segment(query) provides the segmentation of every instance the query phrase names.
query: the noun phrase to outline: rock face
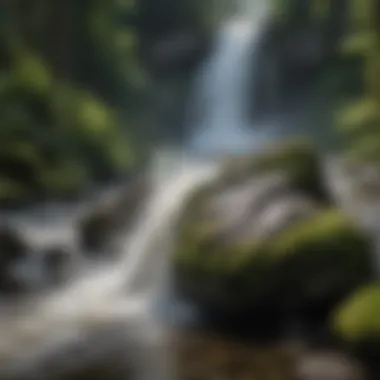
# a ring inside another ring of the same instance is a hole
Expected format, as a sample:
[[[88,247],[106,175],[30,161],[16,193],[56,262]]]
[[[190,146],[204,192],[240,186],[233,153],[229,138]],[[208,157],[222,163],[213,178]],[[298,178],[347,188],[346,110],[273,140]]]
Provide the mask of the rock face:
[[[371,248],[368,237],[356,225],[353,220],[338,209],[330,199],[329,193],[325,189],[319,159],[311,146],[300,142],[285,142],[252,157],[246,157],[226,166],[226,170],[215,184],[194,192],[185,208],[180,224],[178,241],[175,253],[176,280],[180,292],[204,309],[217,314],[256,316],[262,312],[295,310],[309,313],[318,310],[328,311],[339,299],[371,276]]]

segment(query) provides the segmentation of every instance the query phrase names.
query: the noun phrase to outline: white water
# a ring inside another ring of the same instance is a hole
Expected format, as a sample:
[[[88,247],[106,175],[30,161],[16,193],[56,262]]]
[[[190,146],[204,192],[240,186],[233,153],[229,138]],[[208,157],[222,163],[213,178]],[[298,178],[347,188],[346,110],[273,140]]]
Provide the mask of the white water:
[[[236,18],[227,20],[221,29],[215,45],[214,51],[201,69],[194,85],[192,111],[193,135],[190,142],[191,149],[202,154],[222,154],[251,149],[255,146],[259,146],[268,140],[268,128],[257,128],[253,131],[249,124],[248,111],[249,104],[247,102],[250,77],[252,69],[254,54],[252,54],[267,13],[268,1],[240,1],[240,11]]]
[[[157,299],[165,290],[168,277],[168,253],[175,219],[187,194],[199,184],[211,179],[217,172],[214,166],[188,165],[163,183],[158,183],[154,195],[147,205],[131,234],[131,239],[126,241],[124,249],[127,254],[117,264],[91,272],[64,290],[52,294],[30,309],[26,315],[22,314],[11,320],[3,322],[0,326],[0,365],[17,365],[22,374],[42,372],[47,356],[62,355],[70,358],[72,365],[78,365],[83,358],[67,350],[67,345],[85,338],[81,334],[87,334],[93,329],[102,328],[122,322],[125,331],[121,330],[118,338],[125,339],[124,345],[130,344],[131,339],[137,340],[137,349],[142,350],[142,356],[136,359],[145,363],[139,376],[150,380],[153,372],[155,379],[167,378],[170,368],[163,369],[163,361],[167,359],[159,347],[165,343],[165,334],[162,326],[154,315],[154,309]],[[152,346],[156,347],[155,356],[160,355],[159,363],[151,354],[148,358],[146,352],[152,351]],[[155,359],[150,367],[149,361]],[[158,369],[166,374],[157,373]],[[85,345],[86,350],[93,349]],[[107,352],[107,346],[102,349]]]
[[[123,323],[118,335],[125,347],[133,341],[141,355],[137,360],[139,371],[136,375],[145,380],[169,378],[170,369],[163,364],[167,358],[159,347],[163,342],[165,334],[154,313],[155,304],[168,298],[170,290],[169,255],[177,217],[186,198],[193,189],[216,176],[218,172],[216,164],[196,161],[194,154],[215,154],[251,148],[265,140],[265,134],[248,132],[244,106],[252,47],[266,13],[263,1],[254,2],[242,1],[241,13],[248,17],[241,17],[228,22],[223,26],[214,52],[200,74],[194,89],[197,99],[202,101],[203,115],[199,112],[199,101],[196,107],[198,120],[194,120],[194,135],[189,144],[188,151],[193,158],[176,154],[169,160],[176,166],[169,168],[165,163],[163,171],[153,165],[153,196],[147,202],[134,228],[122,244],[122,258],[115,264],[91,270],[66,288],[37,301],[26,313],[20,312],[11,319],[0,323],[0,367],[6,365],[33,380],[46,371],[46,358],[57,361],[70,358],[70,365],[74,367],[84,360],[82,355],[76,353],[80,340],[98,328]],[[97,355],[106,354],[108,347],[99,341],[88,343],[84,348],[88,358],[95,357],[92,350],[98,345]]]

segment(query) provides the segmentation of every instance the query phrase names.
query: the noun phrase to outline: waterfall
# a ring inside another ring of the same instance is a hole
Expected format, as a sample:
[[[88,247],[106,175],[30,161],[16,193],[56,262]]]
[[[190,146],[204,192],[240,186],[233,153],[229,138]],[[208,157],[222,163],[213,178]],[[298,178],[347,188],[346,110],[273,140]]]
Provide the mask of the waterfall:
[[[63,371],[63,365],[75,368],[106,353],[109,347],[93,337],[97,330],[111,326],[120,326],[114,335],[110,332],[107,339],[120,342],[124,350],[134,342],[138,348],[131,350],[142,353],[136,361],[137,375],[146,380],[168,378],[169,369],[163,366],[167,358],[158,346],[166,338],[154,313],[155,305],[169,296],[170,278],[168,269],[170,248],[173,241],[176,220],[187,197],[195,188],[218,175],[218,164],[208,158],[199,158],[231,151],[250,149],[256,144],[260,145],[266,138],[264,132],[247,130],[246,105],[247,85],[252,54],[266,11],[265,1],[244,0],[239,2],[241,12],[222,26],[214,51],[201,70],[194,84],[194,95],[191,106],[195,113],[192,121],[193,133],[186,148],[187,156],[182,152],[175,153],[170,159],[175,167],[161,171],[154,165],[152,181],[153,195],[147,200],[139,218],[120,248],[123,253],[119,261],[100,268],[91,268],[78,279],[61,290],[45,296],[25,311],[21,311],[11,319],[0,321],[0,371],[4,368],[12,375],[8,379],[35,380],[43,373],[49,380],[62,378],[46,376],[52,369],[47,362],[60,363],[58,371]],[[161,162],[158,156],[152,163]],[[83,337],[85,342],[84,346],[79,343]],[[6,379],[8,373],[0,378]],[[124,358],[123,362],[131,362]]]
[[[201,68],[194,84],[192,99],[190,106],[192,135],[190,139],[190,149],[205,154],[220,154],[250,149],[254,146],[260,146],[268,137],[268,128],[249,129],[248,96],[251,68],[254,63],[255,56],[254,51],[267,14],[268,2],[260,1],[239,1],[240,8],[236,16],[226,21],[222,26],[210,57]]]

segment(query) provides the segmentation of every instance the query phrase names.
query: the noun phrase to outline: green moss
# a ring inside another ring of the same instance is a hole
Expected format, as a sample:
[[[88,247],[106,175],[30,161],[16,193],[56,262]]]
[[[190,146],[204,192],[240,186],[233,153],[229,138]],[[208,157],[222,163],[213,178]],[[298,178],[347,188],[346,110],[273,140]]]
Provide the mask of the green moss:
[[[198,296],[212,284],[217,287],[220,298],[238,297],[242,306],[254,305],[256,300],[264,300],[286,306],[301,307],[307,304],[322,304],[337,299],[368,279],[371,273],[370,247],[367,237],[344,215],[335,209],[321,211],[300,223],[292,226],[268,241],[241,241],[233,243],[226,243],[216,224],[198,223],[181,230],[175,258],[177,269],[186,276],[186,281],[194,284],[198,289]]]
[[[351,220],[338,210],[333,209],[321,211],[308,220],[290,227],[278,236],[272,243],[268,251],[276,263],[282,284],[282,288],[287,297],[295,302],[325,301],[345,294],[368,279],[371,274],[371,249],[369,239]]]
[[[241,181],[248,177],[262,173],[275,172],[283,172],[289,175],[289,179],[293,183],[295,187],[319,199],[326,199],[326,194],[323,185],[323,181],[321,178],[319,158],[317,152],[312,144],[306,140],[298,139],[300,140],[291,140],[278,143],[266,148],[264,152],[250,156],[238,158],[233,160],[227,165],[225,173],[222,177],[222,183],[232,183]]]
[[[377,340],[379,351],[380,349],[380,283],[366,286],[359,289],[341,304],[333,316],[332,324],[335,331],[347,342],[354,345],[361,345],[368,341]]]

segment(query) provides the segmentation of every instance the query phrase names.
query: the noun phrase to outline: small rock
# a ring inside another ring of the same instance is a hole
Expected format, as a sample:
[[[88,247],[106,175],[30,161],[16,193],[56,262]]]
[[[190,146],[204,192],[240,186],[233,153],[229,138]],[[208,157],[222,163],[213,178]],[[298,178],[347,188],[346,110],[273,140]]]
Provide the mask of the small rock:
[[[115,195],[111,199],[107,199],[94,207],[79,223],[79,236],[80,246],[87,254],[90,252],[97,254],[102,251],[110,252],[110,243],[116,238],[118,233],[123,229],[123,235],[133,221],[139,209],[141,204],[146,198],[149,191],[149,187],[145,178],[137,180],[130,184]]]
[[[45,249],[42,257],[44,268],[45,269],[49,284],[56,284],[61,283],[68,279],[75,270],[74,263],[75,265],[75,255],[68,248],[61,246],[53,246]]]
[[[302,380],[358,380],[362,379],[362,371],[354,359],[337,352],[310,352],[305,354],[299,359],[297,369],[297,379]]]
[[[5,293],[20,291],[23,287],[21,279],[14,275],[13,270],[16,263],[22,261],[28,256],[29,248],[27,244],[19,234],[9,226],[2,226],[0,229],[0,292]]]
[[[26,243],[18,233],[9,226],[2,226],[0,229],[0,259],[2,264],[12,259],[21,257],[25,255],[28,249]]]

